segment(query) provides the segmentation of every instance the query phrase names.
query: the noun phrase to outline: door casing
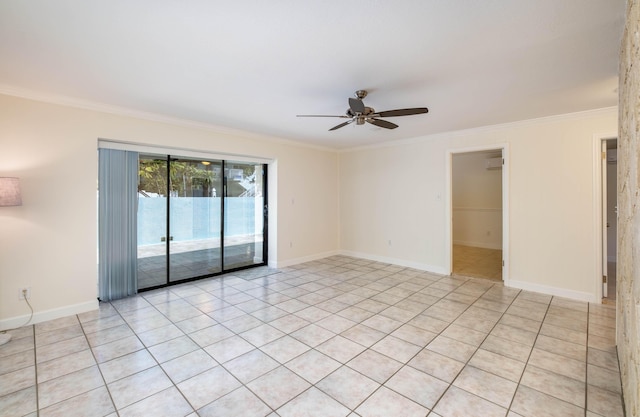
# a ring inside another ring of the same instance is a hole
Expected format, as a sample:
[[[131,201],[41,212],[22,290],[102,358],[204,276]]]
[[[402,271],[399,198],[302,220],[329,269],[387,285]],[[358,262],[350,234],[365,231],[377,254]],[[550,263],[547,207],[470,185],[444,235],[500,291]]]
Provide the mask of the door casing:
[[[453,154],[468,153],[482,151],[501,151],[504,162],[502,169],[502,244],[503,257],[502,276],[504,284],[508,286],[510,277],[509,270],[509,159],[509,145],[505,142],[496,144],[472,147],[449,149],[446,151],[445,160],[446,195],[445,202],[445,231],[445,271],[446,275],[451,275],[453,268],[453,213],[452,196],[453,184],[452,180],[453,158]]]
[[[603,146],[606,146],[606,141],[615,139],[618,137],[617,133],[602,133],[593,135],[593,197],[594,227],[593,232],[595,237],[594,242],[595,245],[594,252],[600,256],[594,256],[594,278],[593,282],[595,298],[599,303],[603,298],[604,294],[603,281],[607,265],[605,258],[607,254],[606,241],[606,209],[604,208],[606,203],[605,189],[603,186],[603,179],[606,178],[606,161],[602,156]]]

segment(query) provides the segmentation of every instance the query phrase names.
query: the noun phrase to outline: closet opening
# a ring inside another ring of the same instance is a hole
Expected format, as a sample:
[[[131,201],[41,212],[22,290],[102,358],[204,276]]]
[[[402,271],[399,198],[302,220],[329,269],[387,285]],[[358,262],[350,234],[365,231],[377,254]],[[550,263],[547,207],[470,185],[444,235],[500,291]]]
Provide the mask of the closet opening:
[[[454,276],[461,276],[488,279],[498,281],[507,281],[507,256],[508,216],[506,205],[508,192],[506,170],[506,146],[498,148],[493,147],[453,150],[448,153],[449,163],[449,208],[448,212],[450,223],[448,245],[450,264],[449,273]]]

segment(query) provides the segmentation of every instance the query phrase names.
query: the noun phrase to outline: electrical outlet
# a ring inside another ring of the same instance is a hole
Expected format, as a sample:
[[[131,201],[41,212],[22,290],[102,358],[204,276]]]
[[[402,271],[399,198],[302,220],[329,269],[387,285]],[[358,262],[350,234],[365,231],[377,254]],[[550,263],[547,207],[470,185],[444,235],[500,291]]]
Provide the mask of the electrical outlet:
[[[31,298],[31,287],[24,287],[19,290],[19,300],[23,300],[27,299],[27,300]]]

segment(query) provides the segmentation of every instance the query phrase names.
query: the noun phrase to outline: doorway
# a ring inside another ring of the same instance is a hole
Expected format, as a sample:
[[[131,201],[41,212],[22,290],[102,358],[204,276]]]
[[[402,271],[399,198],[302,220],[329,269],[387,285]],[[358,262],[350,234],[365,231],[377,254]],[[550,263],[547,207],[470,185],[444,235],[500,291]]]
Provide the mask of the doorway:
[[[617,242],[617,139],[604,139],[601,143],[602,164],[601,169],[602,233],[602,274],[603,278],[602,289],[602,298],[604,303],[615,303],[616,298]]]
[[[266,164],[207,159],[170,155],[140,154],[137,220],[137,259],[138,290],[146,290],[254,266],[265,265],[267,257],[266,220]]]
[[[504,160],[503,149],[488,149],[475,151],[451,153],[451,274],[462,276],[502,281],[504,268],[503,215],[503,174]]]

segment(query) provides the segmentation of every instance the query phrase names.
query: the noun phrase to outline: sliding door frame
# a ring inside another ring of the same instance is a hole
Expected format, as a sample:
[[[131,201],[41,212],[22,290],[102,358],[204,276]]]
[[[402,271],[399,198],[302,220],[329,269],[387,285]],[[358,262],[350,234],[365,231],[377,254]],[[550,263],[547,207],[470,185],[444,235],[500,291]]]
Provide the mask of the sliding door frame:
[[[269,168],[275,168],[276,161],[271,159],[257,156],[217,153],[199,150],[193,150],[182,148],[163,147],[104,139],[98,139],[98,148],[126,150],[132,150],[144,154],[154,154],[160,157],[167,156],[167,174],[170,178],[171,160],[176,157],[197,158],[221,161],[224,177],[224,162],[242,162],[262,166],[262,193],[263,197],[262,208],[262,217],[263,221],[262,230],[262,261],[254,264],[225,269],[224,262],[224,205],[226,196],[223,190],[221,200],[220,271],[205,275],[182,279],[178,281],[171,281],[170,272],[171,261],[170,254],[171,237],[170,232],[170,199],[171,183],[167,180],[166,249],[166,280],[165,284],[138,289],[138,293],[174,285],[217,276],[228,273],[257,267],[269,265],[269,233]]]

